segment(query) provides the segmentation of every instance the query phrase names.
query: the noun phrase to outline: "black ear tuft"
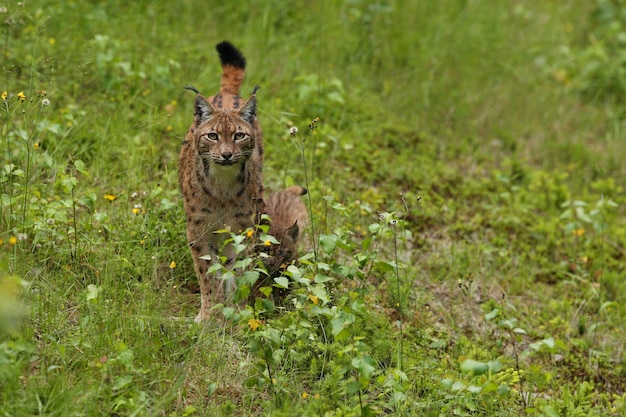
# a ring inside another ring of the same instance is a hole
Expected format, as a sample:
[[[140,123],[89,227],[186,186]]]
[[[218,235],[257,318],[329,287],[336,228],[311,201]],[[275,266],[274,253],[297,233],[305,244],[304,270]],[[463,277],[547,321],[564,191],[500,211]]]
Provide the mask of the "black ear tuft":
[[[195,92],[197,94],[201,94],[195,87],[188,85],[186,86],[185,86],[182,88]]]

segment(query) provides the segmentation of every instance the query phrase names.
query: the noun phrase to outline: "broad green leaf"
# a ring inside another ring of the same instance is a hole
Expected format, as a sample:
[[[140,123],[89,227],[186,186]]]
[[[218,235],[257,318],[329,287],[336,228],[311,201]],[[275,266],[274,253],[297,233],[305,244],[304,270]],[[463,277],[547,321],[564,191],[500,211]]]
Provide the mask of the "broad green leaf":
[[[493,319],[497,317],[499,314],[499,310],[498,308],[494,308],[493,310],[485,315],[485,319],[488,321]]]
[[[289,286],[289,282],[288,278],[287,278],[283,276],[275,278],[274,279],[274,280],[276,284],[279,288],[282,288],[287,289]]]
[[[86,170],[86,166],[84,162],[81,160],[76,160],[74,163],[76,170],[87,177],[91,176],[90,175],[88,171]]]
[[[268,242],[272,243],[273,244],[280,244],[280,242],[273,236],[265,233],[261,233],[259,237],[259,238],[263,243]]]
[[[333,280],[335,279],[329,276],[320,274],[316,274],[314,279],[315,283],[322,284]]]
[[[267,297],[269,297],[273,290],[272,291],[272,287],[268,287],[267,286],[259,288],[259,291]]]
[[[549,405],[546,405],[541,407],[541,411],[543,412],[546,417],[559,417],[560,415],[553,407]]]
[[[497,373],[501,371],[503,367],[502,363],[498,361],[489,361],[488,364],[489,369],[493,374]]]
[[[337,245],[339,238],[338,236],[334,235],[326,235],[322,234],[321,236],[320,234],[319,241],[321,246],[327,254],[328,253],[333,253]]]
[[[361,376],[369,382],[376,368],[377,363],[369,356],[365,356],[359,357],[354,357],[351,363],[354,368],[360,372]]]
[[[476,361],[472,359],[467,359],[462,362],[461,367],[461,371],[467,373],[471,373],[474,375],[480,375],[484,374],[489,370],[489,366],[487,363]]]
[[[87,292],[86,299],[88,302],[97,299],[100,292],[100,288],[93,284],[89,284],[87,288]]]

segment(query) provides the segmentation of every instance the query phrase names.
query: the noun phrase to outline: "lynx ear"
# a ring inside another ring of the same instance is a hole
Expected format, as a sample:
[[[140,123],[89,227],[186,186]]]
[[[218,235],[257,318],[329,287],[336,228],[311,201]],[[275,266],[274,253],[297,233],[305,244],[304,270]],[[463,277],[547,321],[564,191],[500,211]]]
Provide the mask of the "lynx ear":
[[[297,221],[287,230],[287,236],[289,236],[294,242],[294,244],[297,240],[299,233],[299,227]]]
[[[245,120],[251,125],[253,125],[254,120],[256,116],[257,102],[255,93],[253,94],[241,105],[237,111],[237,114]]]
[[[196,117],[198,124],[210,119],[213,114],[216,110],[213,106],[203,95],[197,94],[194,109],[194,113]]]

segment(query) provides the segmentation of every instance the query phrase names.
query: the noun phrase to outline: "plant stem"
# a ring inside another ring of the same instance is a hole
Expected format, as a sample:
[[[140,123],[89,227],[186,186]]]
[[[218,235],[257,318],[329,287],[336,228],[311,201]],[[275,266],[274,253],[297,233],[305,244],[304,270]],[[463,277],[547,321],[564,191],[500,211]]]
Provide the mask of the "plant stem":
[[[397,241],[396,224],[392,222],[393,240],[393,246],[395,262],[396,292],[397,291],[396,305],[399,315],[399,321],[398,325],[399,331],[399,342],[398,363],[397,365],[398,369],[402,370],[403,338],[402,320],[401,291],[399,273],[398,258]]]
[[[310,231],[310,236],[312,241],[315,261],[317,261],[318,257],[318,250],[317,243],[314,226],[313,218],[311,193],[309,191],[307,194],[307,199],[309,207]],[[309,187],[308,168],[305,152],[304,145],[302,141],[298,146],[300,150],[303,163],[304,172],[305,180],[305,185],[308,191]]]
[[[71,257],[73,261],[76,261],[77,257],[77,248],[78,244],[77,231],[77,223],[76,208],[75,191],[73,187],[71,191],[72,195],[72,205],[73,217],[74,239],[74,247],[72,251],[71,249]]]
[[[524,380],[523,376],[521,372],[519,360],[519,354],[517,348],[517,344],[515,340],[515,336],[512,329],[508,328],[509,333],[513,349],[514,356],[515,360],[515,368],[517,372],[520,379],[520,393],[524,409],[524,413],[526,413],[525,411],[528,406],[528,401],[530,398],[527,399],[526,395],[524,391]]]
[[[11,172],[13,170],[12,165],[12,159],[10,143],[9,135],[10,121],[10,111],[9,107],[8,100],[4,100],[4,108],[6,116],[5,136],[6,148],[6,156],[9,168],[8,175],[12,175]],[[0,190],[3,195],[5,191],[8,198],[8,211],[9,211],[6,222],[7,226],[7,230],[12,230],[13,206],[12,192],[4,190],[4,186],[2,185],[3,189]],[[6,183],[11,185],[11,180]]]

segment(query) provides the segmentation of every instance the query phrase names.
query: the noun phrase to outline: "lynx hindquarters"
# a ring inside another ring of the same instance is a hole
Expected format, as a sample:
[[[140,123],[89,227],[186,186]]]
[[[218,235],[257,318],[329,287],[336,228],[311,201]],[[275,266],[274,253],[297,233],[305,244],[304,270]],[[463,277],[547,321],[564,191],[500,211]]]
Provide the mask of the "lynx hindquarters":
[[[275,237],[281,243],[271,245],[268,252],[269,257],[265,258],[264,263],[270,276],[276,275],[285,264],[297,258],[297,243],[309,221],[307,210],[300,196],[307,194],[306,188],[298,186],[293,186],[284,190],[271,194],[266,201],[266,212],[270,218],[270,225],[269,234]]]

